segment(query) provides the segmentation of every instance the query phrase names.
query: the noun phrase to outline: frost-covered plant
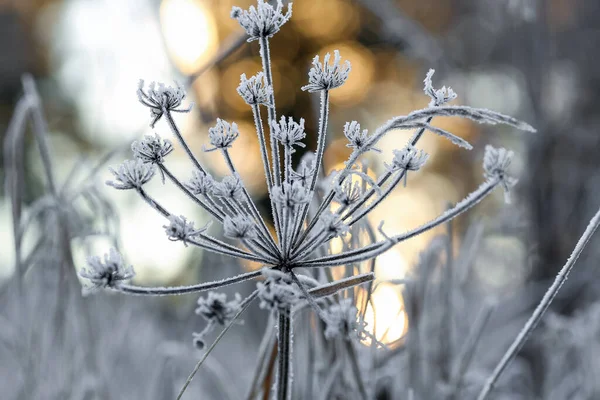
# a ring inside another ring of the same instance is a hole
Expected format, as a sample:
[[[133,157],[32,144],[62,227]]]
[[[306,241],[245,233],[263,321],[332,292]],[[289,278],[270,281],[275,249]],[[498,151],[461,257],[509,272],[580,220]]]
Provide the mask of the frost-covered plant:
[[[328,186],[322,185],[323,158],[327,142],[330,91],[345,84],[351,70],[349,61],[343,61],[337,50],[321,59],[316,55],[308,75],[308,84],[301,89],[320,96],[319,123],[316,130],[317,148],[309,160],[294,169],[292,154],[305,137],[304,121],[296,122],[292,119],[277,119],[270,59],[269,40],[291,18],[291,3],[285,15],[280,0],[276,7],[259,0],[258,5],[245,12],[235,6],[231,14],[249,34],[249,41],[258,40],[263,69],[257,76],[248,79],[242,76],[238,92],[252,110],[263,163],[271,209],[268,216],[261,215],[241,179],[229,150],[240,133],[235,124],[220,120],[208,131],[212,148],[204,151],[217,151],[223,156],[231,175],[216,183],[184,140],[171,113],[190,111],[179,108],[185,96],[183,89],[151,84],[147,92],[141,82],[138,91],[140,102],[151,110],[151,126],[163,118],[193,163],[192,178],[186,185],[172,174],[166,162],[148,162],[147,152],[133,151],[137,161],[127,161],[113,171],[116,180],[108,183],[116,188],[134,190],[153,208],[169,220],[166,230],[169,238],[218,254],[261,263],[264,271],[253,271],[219,281],[181,287],[156,288],[122,284],[105,286],[110,289],[132,294],[165,295],[202,292],[266,275],[267,279],[259,284],[259,288],[240,302],[235,315],[228,317],[227,329],[257,296],[262,306],[276,314],[278,333],[278,364],[274,396],[282,400],[291,398],[291,346],[294,310],[301,303],[308,304],[328,326],[329,337],[336,331],[348,336],[354,324],[348,320],[352,306],[344,302],[326,312],[316,299],[373,279],[372,273],[334,282],[316,282],[298,271],[357,264],[375,259],[395,245],[452,219],[477,203],[499,186],[508,191],[513,183],[506,170],[512,153],[503,150],[487,149],[484,164],[486,181],[463,200],[430,222],[407,232],[389,235],[380,230],[385,239],[328,255],[323,250],[333,238],[346,235],[406,179],[407,171],[418,171],[429,157],[415,148],[426,130],[464,148],[472,149],[467,141],[430,123],[435,116],[458,116],[489,124],[503,123],[519,129],[533,131],[530,126],[515,119],[489,110],[446,104],[457,96],[450,88],[433,89],[431,70],[425,80],[425,93],[431,98],[430,107],[388,120],[369,135],[355,120],[346,124],[343,131],[353,150],[344,168],[327,178]],[[156,168],[224,227],[226,236],[241,242],[236,245],[220,240],[205,229],[197,230],[184,217],[176,217],[145,190],[144,184],[153,177]],[[367,151],[377,151],[377,143],[391,130],[416,130],[404,149],[396,151],[389,167],[374,180],[361,171],[361,158]],[[267,135],[260,111],[260,106],[267,107]],[[364,393],[360,370],[356,369],[357,387]],[[362,182],[360,191],[350,184],[355,176]],[[334,199],[342,200],[343,207],[331,208]],[[316,195],[317,188],[327,188],[322,199]],[[273,220],[275,235],[267,227],[267,219]],[[352,342],[348,351],[353,352]],[[99,270],[98,274],[110,272]]]

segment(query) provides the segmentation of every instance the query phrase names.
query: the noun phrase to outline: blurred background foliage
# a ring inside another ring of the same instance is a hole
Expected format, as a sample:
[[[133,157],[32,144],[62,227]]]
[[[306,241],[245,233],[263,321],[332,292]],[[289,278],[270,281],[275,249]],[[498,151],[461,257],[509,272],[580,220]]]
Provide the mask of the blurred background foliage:
[[[422,81],[429,67],[436,69],[435,85],[451,85],[465,105],[489,108],[527,121],[538,129],[538,134],[521,134],[505,128],[479,126],[467,120],[441,118],[434,123],[467,139],[480,151],[488,142],[514,149],[517,157],[512,169],[520,179],[513,206],[503,207],[501,195],[485,202],[455,224],[453,245],[458,249],[465,230],[475,220],[483,220],[492,232],[479,245],[484,256],[474,263],[473,283],[499,295],[516,291],[528,283],[550,279],[564,262],[600,201],[599,142],[600,71],[598,64],[600,2],[590,0],[296,0],[293,7],[294,18],[272,40],[274,86],[279,114],[306,119],[308,147],[315,148],[316,98],[301,90],[312,58],[337,48],[353,65],[347,84],[331,93],[330,142],[325,158],[326,171],[337,169],[350,153],[342,132],[343,123],[355,119],[371,131],[391,117],[424,107],[428,101],[422,92]],[[266,191],[251,112],[235,91],[241,72],[250,76],[261,69],[257,46],[245,43],[242,30],[229,16],[232,5],[247,7],[253,0],[2,0],[0,10],[0,136],[5,133],[16,102],[22,93],[21,76],[27,72],[34,74],[47,117],[56,173],[62,181],[83,156],[92,164],[114,150],[119,160],[129,155],[129,143],[149,133],[147,109],[139,105],[135,92],[138,80],[179,82],[188,87],[189,100],[196,104],[190,117],[180,117],[184,136],[217,177],[228,171],[218,156],[200,151],[217,117],[238,123],[242,134],[230,151],[254,197],[265,199]],[[162,218],[129,193],[105,190],[120,216],[120,240],[126,259],[135,266],[138,283],[169,285],[224,276],[220,259],[165,240]],[[372,225],[385,218],[388,232],[407,230],[430,219],[461,198],[481,180],[481,151],[464,152],[429,134],[422,142],[422,148],[432,156],[425,169],[410,177],[407,188],[394,193],[372,215]],[[379,332],[387,332],[386,343],[401,338],[407,329],[400,288],[381,284],[373,295]],[[444,230],[428,233],[398,246],[377,260],[377,279],[403,279],[433,237]],[[595,280],[588,273],[598,263],[582,260],[583,266],[558,306],[564,314],[597,297]],[[10,203],[3,191],[0,196],[0,276],[9,280],[14,268]],[[43,193],[43,169],[30,137],[24,155],[26,168],[25,202],[31,202]],[[169,208],[196,220],[207,219],[187,199],[155,180],[150,186]],[[393,148],[401,148],[408,138],[398,131],[380,143],[385,156],[371,159],[369,169],[380,171]],[[167,299],[162,319],[189,318],[194,298],[173,304]],[[74,247],[74,262],[80,268],[87,252],[106,252],[108,242],[99,240],[90,245]],[[173,170],[188,178],[191,170],[180,148],[169,162]],[[96,178],[101,183],[110,175],[103,167]],[[597,259],[599,246],[592,246],[587,258]],[[166,128],[159,123],[155,131],[166,135]]]

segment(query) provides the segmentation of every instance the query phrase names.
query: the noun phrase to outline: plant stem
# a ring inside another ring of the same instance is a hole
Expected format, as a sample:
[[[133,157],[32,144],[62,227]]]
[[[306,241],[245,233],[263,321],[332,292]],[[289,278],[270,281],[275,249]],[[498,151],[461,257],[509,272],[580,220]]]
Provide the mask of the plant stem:
[[[559,272],[553,283],[544,296],[523,328],[515,339],[498,364],[491,375],[487,380],[477,399],[482,400],[486,399],[496,382],[513,359],[522,347],[531,333],[535,328],[547,310],[556,295],[566,280],[569,274],[583,250],[600,224],[600,209],[591,220],[583,234],[580,238],[566,263]]]

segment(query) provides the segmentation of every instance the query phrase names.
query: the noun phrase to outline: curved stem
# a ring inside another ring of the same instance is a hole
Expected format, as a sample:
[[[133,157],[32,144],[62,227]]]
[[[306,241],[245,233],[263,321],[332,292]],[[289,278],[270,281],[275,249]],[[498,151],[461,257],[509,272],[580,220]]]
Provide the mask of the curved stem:
[[[582,236],[580,238],[566,263],[559,272],[553,283],[546,293],[521,331],[515,339],[498,364],[491,375],[487,380],[482,390],[477,397],[478,400],[484,400],[488,396],[496,382],[524,344],[530,334],[535,328],[547,310],[556,295],[566,280],[569,274],[583,250],[600,224],[600,209],[591,220]]]
[[[132,295],[158,296],[179,295],[202,292],[219,288],[253,279],[261,275],[261,271],[259,270],[242,274],[221,280],[208,282],[186,286],[164,287],[146,287],[126,284],[109,289],[116,291]]]

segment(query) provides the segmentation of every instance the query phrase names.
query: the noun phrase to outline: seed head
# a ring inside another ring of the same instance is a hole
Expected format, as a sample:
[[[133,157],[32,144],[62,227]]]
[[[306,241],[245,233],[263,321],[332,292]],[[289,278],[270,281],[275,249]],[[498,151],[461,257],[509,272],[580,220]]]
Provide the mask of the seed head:
[[[281,186],[277,186],[273,188],[272,194],[275,201],[287,208],[292,209],[296,206],[302,205],[308,203],[310,200],[310,196],[308,192],[304,187],[300,181],[295,181],[291,183],[284,182]]]
[[[320,222],[326,232],[328,232],[331,236],[335,237],[340,236],[345,236],[349,231],[350,227],[341,220],[339,216],[328,211],[322,214],[320,218]]]
[[[237,7],[233,7],[230,16],[238,21],[241,27],[245,30],[249,37],[248,42],[262,38],[269,38],[279,31],[282,25],[286,23],[291,18],[292,12],[292,3],[289,3],[286,15],[282,13],[283,7],[282,1],[278,0],[276,8],[262,0],[258,0],[257,7],[251,5],[247,11]]]
[[[241,74],[240,84],[237,89],[238,94],[241,96],[248,105],[264,105],[268,107],[271,106],[271,97],[273,93],[272,87],[267,84],[266,79],[263,72],[259,72],[258,74],[247,79],[245,74]]]
[[[216,322],[219,324],[224,325],[231,321],[240,309],[242,300],[240,294],[236,292],[234,299],[228,302],[226,300],[227,297],[225,293],[217,293],[212,291],[207,294],[207,297],[200,297],[197,302],[198,306],[194,312],[204,318],[208,322]]]
[[[361,188],[360,182],[350,180],[346,180],[343,184],[334,186],[335,196],[335,200],[343,206],[349,206],[356,202],[360,197],[362,193]]]
[[[304,148],[305,144],[301,142],[306,136],[304,129],[304,120],[302,117],[299,123],[295,122],[292,117],[289,117],[287,123],[284,116],[282,116],[278,124],[274,119],[271,123],[274,137],[285,147],[289,149],[291,153],[295,152],[292,146],[299,146]]]
[[[135,275],[133,268],[125,265],[121,255],[113,248],[104,256],[104,262],[100,257],[96,256],[89,257],[87,260],[88,269],[83,269],[78,273],[81,277],[89,280],[92,286],[86,289],[86,291],[94,291],[98,289],[110,287],[118,287],[126,281],[134,277]]]
[[[228,122],[218,118],[215,126],[209,129],[209,138],[210,142],[214,147],[210,149],[203,148],[207,152],[213,151],[219,149],[225,149],[231,147],[233,142],[239,135],[237,124],[235,122],[230,124]]]
[[[347,340],[351,340],[357,338],[362,337],[362,332],[366,324],[363,322],[359,322],[357,315],[357,309],[350,298],[344,298],[339,303],[331,306],[324,313],[324,320],[326,324],[326,328],[324,334],[327,339],[341,338]]]
[[[349,142],[346,146],[355,150],[353,151],[360,151],[366,148],[369,142],[368,137],[368,130],[361,130],[360,124],[356,120],[351,122],[346,122],[344,129],[344,134],[349,141]],[[369,146],[368,150],[372,150],[376,152],[381,152],[381,150],[374,148]]]
[[[327,53],[324,58],[324,62],[320,64],[318,54],[313,60],[313,66],[309,72],[309,84],[302,87],[302,90],[314,92],[325,90],[330,90],[338,87],[344,84],[348,77],[351,68],[350,61],[345,61],[344,65],[340,65],[341,58],[338,50],[334,50],[334,60],[333,65],[329,65],[330,53]]]
[[[153,135],[146,135],[140,142],[134,141],[131,146],[134,157],[141,160],[146,163],[157,164],[162,164],[165,157],[173,151],[173,146],[171,141],[167,139],[163,139],[157,134]]]
[[[186,247],[189,241],[202,233],[208,229],[208,225],[196,230],[192,221],[188,221],[185,217],[172,215],[169,218],[169,224],[164,226],[163,227],[170,241],[182,241]]]
[[[165,86],[163,83],[159,83],[157,88],[155,82],[152,82],[149,86],[147,92],[144,91],[144,81],[140,79],[137,92],[139,101],[144,105],[150,109],[152,119],[150,125],[152,128],[161,117],[162,117],[163,113],[168,111],[173,112],[188,112],[191,110],[192,104],[186,109],[178,109],[186,95],[184,88],[180,85],[176,83],[176,87]]]
[[[298,166],[296,171],[292,170],[290,177],[293,181],[298,182],[304,187],[306,187],[308,181],[312,176],[314,169],[314,164],[315,158],[313,153],[307,151],[303,156]]]
[[[387,167],[392,171],[400,170],[403,169],[409,171],[418,171],[425,163],[428,159],[429,155],[422,150],[418,151],[412,146],[408,146],[400,150],[393,150],[394,157],[392,161],[392,165]]]
[[[212,177],[203,172],[198,170],[194,170],[192,174],[192,178],[185,185],[186,188],[195,195],[206,195],[211,193],[214,185],[214,181]]]
[[[290,281],[288,282],[282,279],[272,278],[268,278],[263,282],[259,282],[257,283],[259,303],[260,308],[273,311],[284,311],[295,304],[298,300],[298,293]]]
[[[154,164],[146,163],[139,159],[135,160],[126,160],[119,165],[117,169],[109,168],[110,172],[114,175],[116,181],[106,181],[106,184],[120,190],[139,189],[153,177],[156,169]]]
[[[226,198],[241,201],[243,198],[243,186],[241,181],[237,175],[231,175],[223,178],[221,182],[215,182],[213,186],[213,194],[218,197]]]
[[[255,223],[248,218],[241,215],[233,217],[226,217],[223,222],[224,232],[225,236],[235,239],[243,240],[247,240],[252,239],[256,236],[255,227]]]
[[[506,203],[510,203],[510,189],[517,183],[517,179],[509,176],[506,172],[512,160],[514,153],[504,148],[497,149],[489,145],[486,145],[483,164],[484,170],[484,176],[488,179],[499,179],[504,190]]]

